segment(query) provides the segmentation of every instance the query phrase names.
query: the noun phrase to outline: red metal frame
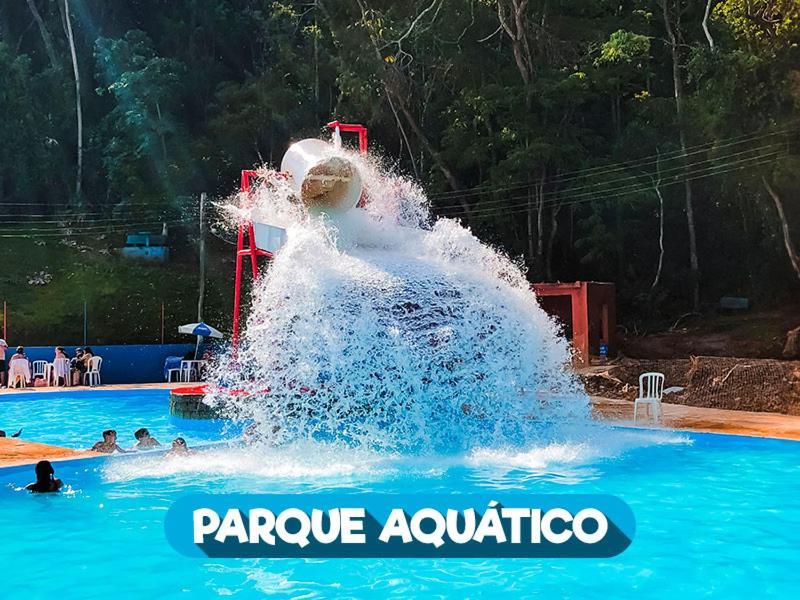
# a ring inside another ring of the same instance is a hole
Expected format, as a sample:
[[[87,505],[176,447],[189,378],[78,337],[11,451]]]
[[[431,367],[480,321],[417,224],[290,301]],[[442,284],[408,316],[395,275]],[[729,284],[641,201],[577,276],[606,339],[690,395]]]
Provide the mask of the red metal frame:
[[[254,229],[252,222],[239,225],[237,239],[233,317],[232,345],[234,350],[238,347],[239,335],[239,325],[241,309],[241,292],[243,261],[245,257],[250,256],[251,269],[254,283],[258,278],[258,257],[263,257],[268,260],[272,258],[272,253],[256,248]],[[367,153],[368,137],[367,128],[359,124],[344,124],[337,121],[328,122],[327,127],[333,130],[338,128],[340,132],[353,132],[358,134],[359,144],[359,151],[362,155]],[[240,191],[246,194],[250,192],[252,181],[259,176],[259,172],[255,170],[241,170]],[[279,172],[271,171],[267,174],[282,176]]]
[[[344,124],[337,121],[332,121],[327,124],[327,127],[333,130],[338,128],[340,132],[353,132],[358,133],[359,145],[359,152],[366,155],[368,147],[368,132],[367,128],[359,124]]]

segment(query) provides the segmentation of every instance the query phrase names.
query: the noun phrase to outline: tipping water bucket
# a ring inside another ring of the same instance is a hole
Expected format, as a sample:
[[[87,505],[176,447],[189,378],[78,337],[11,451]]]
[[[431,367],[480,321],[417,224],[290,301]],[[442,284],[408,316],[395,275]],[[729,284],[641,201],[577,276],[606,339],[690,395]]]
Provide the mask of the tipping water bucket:
[[[319,212],[334,213],[345,212],[353,208],[358,204],[362,190],[362,182],[356,166],[346,158],[335,154],[334,145],[319,139],[305,139],[291,145],[284,156],[281,165],[281,170],[289,175],[289,179],[299,198],[310,209]]]

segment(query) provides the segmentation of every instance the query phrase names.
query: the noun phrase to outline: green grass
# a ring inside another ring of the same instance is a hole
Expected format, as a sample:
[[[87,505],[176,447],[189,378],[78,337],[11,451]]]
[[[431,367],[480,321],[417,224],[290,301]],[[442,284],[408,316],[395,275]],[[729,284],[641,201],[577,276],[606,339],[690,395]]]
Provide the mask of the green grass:
[[[177,333],[177,325],[197,320],[198,271],[196,254],[193,248],[173,250],[173,259],[167,263],[153,263],[123,258],[117,253],[123,236],[115,236],[114,240],[75,238],[77,246],[64,245],[59,238],[15,238],[0,247],[0,309],[4,300],[8,308],[8,345],[63,345],[83,343],[83,308],[86,301],[88,308],[88,344],[155,343],[161,342],[161,306],[165,305],[165,342],[185,342],[190,338]],[[229,329],[233,277],[231,260],[233,252],[230,246],[209,244],[205,320],[224,330]],[[41,270],[53,276],[47,285],[31,285],[28,280]]]

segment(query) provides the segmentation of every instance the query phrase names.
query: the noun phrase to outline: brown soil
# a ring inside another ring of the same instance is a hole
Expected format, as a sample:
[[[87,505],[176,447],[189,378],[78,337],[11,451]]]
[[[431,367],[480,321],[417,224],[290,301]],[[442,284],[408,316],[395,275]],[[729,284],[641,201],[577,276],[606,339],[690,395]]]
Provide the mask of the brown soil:
[[[739,314],[689,315],[677,321],[677,326],[663,331],[638,333],[630,330],[619,337],[621,354],[628,357],[644,359],[684,358],[688,356],[718,356],[752,358],[781,358],[788,331],[800,325],[800,306],[788,306],[780,310]]]
[[[773,412],[800,416],[800,361],[785,361],[770,359],[731,358],[706,356],[678,359],[654,359],[646,360],[624,359],[605,367],[594,367],[582,370],[580,374],[584,380],[588,393],[609,398],[632,400],[636,398],[638,390],[638,378],[641,373],[652,371],[665,373],[665,388],[676,387],[684,388],[677,392],[665,394],[664,401],[681,405],[738,410]]]

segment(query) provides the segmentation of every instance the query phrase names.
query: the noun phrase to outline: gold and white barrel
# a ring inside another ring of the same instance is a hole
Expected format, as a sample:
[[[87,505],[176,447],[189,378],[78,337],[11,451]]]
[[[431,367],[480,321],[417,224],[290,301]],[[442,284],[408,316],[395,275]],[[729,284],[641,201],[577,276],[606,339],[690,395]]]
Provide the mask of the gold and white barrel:
[[[355,207],[361,198],[362,182],[357,167],[339,152],[333,144],[319,139],[305,139],[291,145],[284,156],[281,165],[281,171],[288,174],[290,183],[298,197],[312,212],[332,214],[345,212]]]

